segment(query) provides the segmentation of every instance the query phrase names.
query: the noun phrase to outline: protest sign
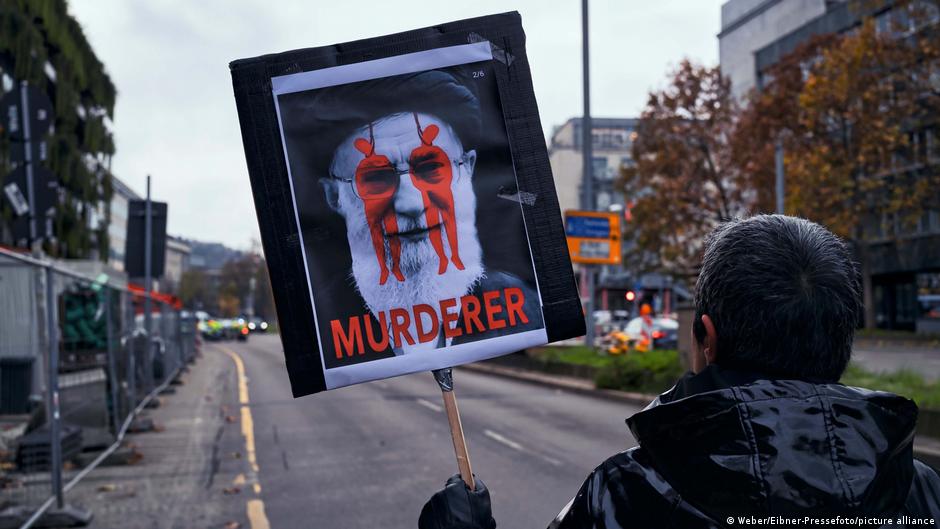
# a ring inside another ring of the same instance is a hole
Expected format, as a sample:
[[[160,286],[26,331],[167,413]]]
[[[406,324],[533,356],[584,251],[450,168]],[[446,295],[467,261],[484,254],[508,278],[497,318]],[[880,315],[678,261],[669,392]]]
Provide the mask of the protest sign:
[[[531,83],[520,19],[516,12],[456,22],[384,37],[234,61],[231,68],[245,151],[294,396],[392,376],[458,365],[584,334],[584,320],[566,248],[566,241]]]

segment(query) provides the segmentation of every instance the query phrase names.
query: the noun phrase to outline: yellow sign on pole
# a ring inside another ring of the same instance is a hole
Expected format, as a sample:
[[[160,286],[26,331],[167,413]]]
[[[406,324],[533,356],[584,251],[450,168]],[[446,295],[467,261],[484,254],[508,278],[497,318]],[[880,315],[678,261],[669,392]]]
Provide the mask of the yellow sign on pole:
[[[568,248],[572,262],[584,264],[620,264],[622,260],[621,249],[621,230],[620,217],[618,213],[569,210],[564,213]]]

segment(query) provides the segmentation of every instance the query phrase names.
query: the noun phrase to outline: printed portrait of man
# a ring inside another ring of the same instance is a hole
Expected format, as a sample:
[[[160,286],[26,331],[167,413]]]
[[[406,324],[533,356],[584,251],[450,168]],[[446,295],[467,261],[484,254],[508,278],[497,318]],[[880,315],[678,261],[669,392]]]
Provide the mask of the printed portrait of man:
[[[493,79],[486,79],[488,66],[466,65],[281,95],[278,101],[325,359],[327,367],[425,351],[544,327],[520,204],[506,198],[505,190],[516,188],[511,156]]]

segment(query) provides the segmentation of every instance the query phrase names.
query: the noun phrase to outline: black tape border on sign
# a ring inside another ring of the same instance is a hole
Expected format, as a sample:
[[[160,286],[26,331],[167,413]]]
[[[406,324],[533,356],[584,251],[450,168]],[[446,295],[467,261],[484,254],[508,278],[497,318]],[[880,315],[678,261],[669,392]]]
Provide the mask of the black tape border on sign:
[[[272,93],[271,78],[278,76],[479,41],[483,37],[512,57],[513,61],[499,61],[494,64],[501,102],[520,191],[536,197],[534,203],[522,205],[543,306],[544,318],[549,342],[583,335],[585,331],[583,314],[567,249],[563,243],[565,236],[525,52],[525,37],[518,12],[510,12],[459,21],[391,35],[329,46],[304,49],[234,61],[230,65],[239,120],[263,246],[271,277],[285,357],[294,397],[326,390],[317,344],[317,338],[302,251]]]

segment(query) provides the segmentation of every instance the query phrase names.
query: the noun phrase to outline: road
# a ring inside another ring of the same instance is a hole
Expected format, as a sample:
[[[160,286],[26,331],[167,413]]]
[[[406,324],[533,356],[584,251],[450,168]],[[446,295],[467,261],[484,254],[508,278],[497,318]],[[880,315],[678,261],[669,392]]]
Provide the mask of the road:
[[[155,529],[224,528],[255,529],[414,528],[423,503],[457,469],[438,387],[429,372],[351,387],[297,399],[292,399],[279,339],[272,335],[253,335],[248,342],[205,343],[202,356],[171,395],[162,396],[163,406],[147,413],[159,425],[156,432],[131,435],[128,442],[137,448],[143,459],[130,466],[106,466],[95,470],[66,496],[70,503],[89,508],[95,515],[91,528]],[[622,419],[639,410],[625,404],[456,369],[457,393],[474,469],[491,489],[494,513],[500,528],[543,528],[575,492],[591,469],[605,458],[635,444]],[[868,356],[875,361],[888,353],[877,350]]]
[[[223,344],[243,359],[248,382],[263,506],[272,528],[337,528],[414,527],[423,502],[457,469],[439,389],[429,373],[370,383],[297,399],[291,397],[279,340],[273,336],[253,336],[249,342]],[[618,403],[459,370],[455,372],[456,390],[475,474],[483,478],[491,492],[495,519],[502,528],[543,528],[573,495],[592,468],[610,455],[635,445],[623,419],[639,409]],[[219,354],[214,345],[205,354]]]

